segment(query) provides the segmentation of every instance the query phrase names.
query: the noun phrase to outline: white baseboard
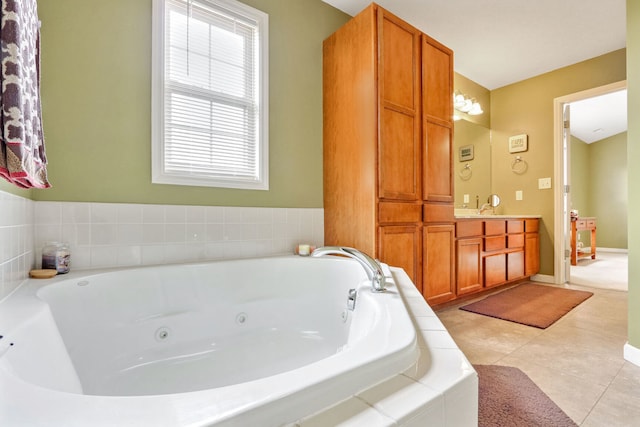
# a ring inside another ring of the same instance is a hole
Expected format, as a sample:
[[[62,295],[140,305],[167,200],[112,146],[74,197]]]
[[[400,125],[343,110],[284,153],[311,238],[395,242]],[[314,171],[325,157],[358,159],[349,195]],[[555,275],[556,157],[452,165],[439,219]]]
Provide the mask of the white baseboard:
[[[628,253],[628,249],[620,248],[606,248],[596,247],[596,255],[598,252],[602,252],[621,253]]]
[[[547,283],[554,283],[555,279],[552,275],[537,274],[535,275],[530,277],[531,281]]]
[[[637,366],[640,366],[640,349],[636,348],[637,347],[632,346],[627,342],[624,346],[624,359]]]

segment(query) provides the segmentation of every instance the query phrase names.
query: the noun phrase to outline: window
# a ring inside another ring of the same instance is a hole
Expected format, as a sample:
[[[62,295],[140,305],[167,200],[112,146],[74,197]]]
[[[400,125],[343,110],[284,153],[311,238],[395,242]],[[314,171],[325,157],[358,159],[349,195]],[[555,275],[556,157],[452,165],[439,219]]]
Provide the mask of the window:
[[[154,0],[152,95],[152,183],[268,190],[268,15],[234,0]]]

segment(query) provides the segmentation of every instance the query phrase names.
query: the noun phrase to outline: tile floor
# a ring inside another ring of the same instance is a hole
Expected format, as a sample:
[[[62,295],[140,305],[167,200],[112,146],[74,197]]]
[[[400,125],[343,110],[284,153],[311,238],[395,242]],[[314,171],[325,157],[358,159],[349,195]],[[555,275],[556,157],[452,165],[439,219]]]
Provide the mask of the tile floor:
[[[561,408],[579,425],[593,427],[640,426],[640,368],[624,360],[623,347],[627,339],[627,292],[574,285],[564,285],[568,288],[592,291],[594,295],[547,329],[543,330],[460,310],[455,306],[437,311],[438,316],[472,364],[493,364],[513,366],[522,370]]]

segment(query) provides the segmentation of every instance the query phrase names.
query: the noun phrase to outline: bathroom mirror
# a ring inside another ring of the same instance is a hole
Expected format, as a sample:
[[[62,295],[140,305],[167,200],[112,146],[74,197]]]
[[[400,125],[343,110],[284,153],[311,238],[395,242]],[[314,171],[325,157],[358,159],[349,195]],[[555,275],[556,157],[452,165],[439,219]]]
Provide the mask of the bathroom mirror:
[[[482,125],[462,119],[454,122],[454,158],[453,162],[454,184],[454,208],[468,208],[477,209],[485,202],[487,195],[491,194],[491,152],[490,129]],[[472,155],[468,156],[471,151]]]

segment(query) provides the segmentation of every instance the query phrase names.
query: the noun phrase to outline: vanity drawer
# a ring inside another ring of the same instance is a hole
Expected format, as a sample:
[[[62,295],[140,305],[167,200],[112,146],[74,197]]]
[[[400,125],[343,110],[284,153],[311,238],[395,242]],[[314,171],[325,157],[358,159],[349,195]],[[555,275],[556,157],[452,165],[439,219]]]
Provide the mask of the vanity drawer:
[[[485,235],[491,235],[504,234],[505,232],[505,221],[503,220],[488,220],[490,221],[485,221]]]
[[[596,227],[596,220],[594,219],[589,219],[591,220],[586,220],[586,225],[588,229],[592,229]]]
[[[576,223],[576,229],[585,229],[587,222],[586,220],[577,220]]]
[[[522,220],[508,220],[507,223],[507,233],[523,233],[524,231],[524,221]]]
[[[525,222],[525,231],[528,232],[538,232],[539,230],[539,220],[537,219],[526,219]]]
[[[507,247],[510,248],[523,248],[525,239],[524,238],[524,234],[513,234],[507,236]]]
[[[505,249],[505,236],[496,236],[492,237],[484,237],[484,251],[487,252]]]
[[[456,226],[456,238],[465,237],[482,236],[483,232],[483,222],[480,220],[472,220],[470,221],[457,221]]]

